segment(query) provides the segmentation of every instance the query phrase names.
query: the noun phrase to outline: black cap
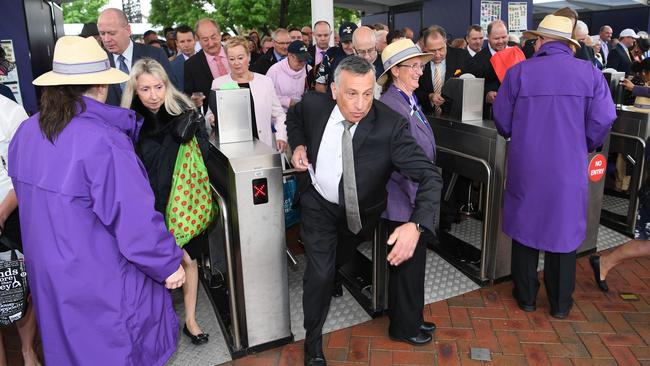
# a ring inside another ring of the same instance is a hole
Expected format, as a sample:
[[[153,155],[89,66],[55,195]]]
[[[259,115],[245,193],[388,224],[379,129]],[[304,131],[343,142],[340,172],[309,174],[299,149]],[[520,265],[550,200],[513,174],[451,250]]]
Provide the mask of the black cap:
[[[311,59],[311,55],[309,54],[308,49],[304,42],[303,42],[299,40],[294,40],[296,41],[291,42],[289,46],[288,47],[288,52],[293,54],[301,61],[310,61]]]
[[[339,33],[340,41],[343,42],[347,41],[351,41],[352,39],[353,32],[357,29],[357,25],[355,23],[349,22],[345,22],[340,25],[339,29]]]
[[[94,36],[98,36],[99,34],[98,28],[96,23],[85,23],[79,36],[84,37]]]

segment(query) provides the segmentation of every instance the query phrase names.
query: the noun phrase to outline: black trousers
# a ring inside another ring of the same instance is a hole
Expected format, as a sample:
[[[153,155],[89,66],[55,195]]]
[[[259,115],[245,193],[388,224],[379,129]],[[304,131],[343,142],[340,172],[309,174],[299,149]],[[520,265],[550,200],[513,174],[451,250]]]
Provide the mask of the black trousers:
[[[576,251],[565,253],[555,253],[546,251],[544,259],[544,283],[552,312],[561,311],[567,311],[573,302],[572,295],[575,289],[576,275]],[[515,296],[522,302],[527,305],[535,304],[539,284],[537,270],[539,255],[539,250],[528,247],[518,241],[512,240],[511,271],[515,289]]]
[[[427,242],[431,239],[431,234],[426,231],[421,235],[412,257],[398,266],[389,265],[388,314],[390,319],[389,332],[393,337],[413,337],[419,334],[419,327],[423,323],[424,293],[426,257]],[[396,228],[404,223],[388,221],[386,239]],[[389,251],[394,247],[390,246]]]
[[[364,227],[359,235],[352,234],[347,228],[344,208],[339,205],[328,202],[317,193],[311,186],[307,191],[303,192],[300,197],[301,219],[300,235],[304,243],[307,262],[306,268],[303,278],[303,299],[304,327],[306,331],[305,352],[312,354],[322,352],[322,328],[328,313],[337,267],[345,265],[353,256],[354,252],[367,233],[373,231],[371,227]]]

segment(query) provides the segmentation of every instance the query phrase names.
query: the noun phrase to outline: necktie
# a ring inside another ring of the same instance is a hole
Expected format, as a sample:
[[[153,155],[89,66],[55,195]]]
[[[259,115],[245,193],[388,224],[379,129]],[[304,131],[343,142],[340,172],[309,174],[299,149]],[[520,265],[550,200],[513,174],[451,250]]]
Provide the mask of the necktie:
[[[228,73],[227,69],[226,68],[219,57],[214,57],[214,60],[217,66],[219,74],[219,76],[222,76]]]
[[[434,64],[435,66],[434,85],[434,93],[439,94],[441,94],[442,85],[441,66],[440,64]],[[434,105],[435,114],[438,116],[440,115],[442,111],[440,106]]]
[[[118,59],[118,64],[119,70],[127,74],[129,74],[129,70],[125,62],[126,59],[125,58],[123,55],[119,55],[117,59]],[[120,87],[122,90],[123,91],[125,87],[126,83],[126,82],[120,84]]]
[[[359,233],[362,227],[361,222],[356,185],[352,138],[350,129],[354,124],[345,120],[343,121],[344,131],[342,137],[342,154],[343,186],[346,216],[347,225],[349,230],[355,234]]]

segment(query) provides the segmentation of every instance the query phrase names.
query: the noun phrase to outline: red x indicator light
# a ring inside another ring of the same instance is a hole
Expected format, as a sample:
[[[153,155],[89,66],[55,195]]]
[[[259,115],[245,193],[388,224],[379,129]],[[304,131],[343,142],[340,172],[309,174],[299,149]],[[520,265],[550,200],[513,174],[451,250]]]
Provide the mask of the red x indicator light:
[[[264,204],[268,202],[268,189],[267,178],[262,178],[258,179],[254,179],[252,182],[253,204],[256,205],[260,204]]]

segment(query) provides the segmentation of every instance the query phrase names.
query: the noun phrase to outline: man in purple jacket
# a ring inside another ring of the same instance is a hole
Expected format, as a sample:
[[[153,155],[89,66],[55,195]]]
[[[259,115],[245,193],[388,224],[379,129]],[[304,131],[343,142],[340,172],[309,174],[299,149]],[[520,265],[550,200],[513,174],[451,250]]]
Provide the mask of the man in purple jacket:
[[[616,116],[615,109],[608,87],[602,73],[589,62],[575,58],[569,44],[578,45],[577,41],[571,39],[572,23],[568,18],[549,15],[540,23],[538,30],[525,32],[536,37],[541,47],[533,57],[509,69],[499,90],[494,105],[494,117],[497,129],[502,136],[510,138],[503,212],[503,231],[513,239],[511,268],[514,285],[513,293],[522,311],[534,311],[538,285],[537,274],[538,250],[545,251],[544,280],[553,317],[562,318],[567,317],[573,304],[572,296],[575,286],[576,250],[585,237],[588,196],[588,153],[602,144]]]

